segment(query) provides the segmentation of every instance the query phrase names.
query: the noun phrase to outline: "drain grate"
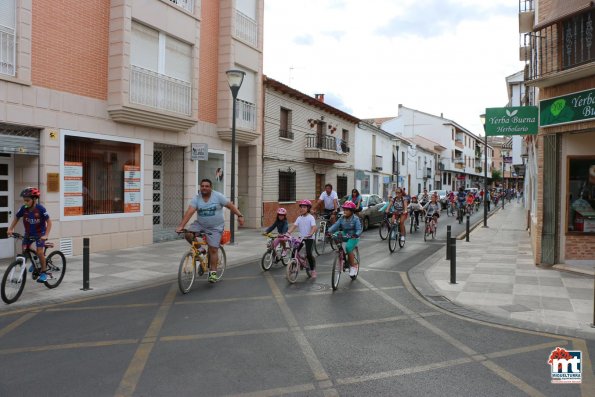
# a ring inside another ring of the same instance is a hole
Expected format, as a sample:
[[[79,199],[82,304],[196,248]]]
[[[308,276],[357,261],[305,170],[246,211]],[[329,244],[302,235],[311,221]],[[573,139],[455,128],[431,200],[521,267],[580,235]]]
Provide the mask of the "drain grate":
[[[437,302],[449,302],[451,301],[447,298],[443,296],[426,296],[429,300]]]

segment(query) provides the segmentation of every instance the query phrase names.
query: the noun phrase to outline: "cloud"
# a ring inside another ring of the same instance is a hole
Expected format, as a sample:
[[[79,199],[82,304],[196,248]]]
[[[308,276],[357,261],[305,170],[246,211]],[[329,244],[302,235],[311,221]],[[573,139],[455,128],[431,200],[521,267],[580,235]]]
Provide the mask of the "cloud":
[[[332,92],[325,94],[325,103],[340,110],[344,112],[355,116],[353,113],[353,109],[344,102],[343,98],[336,94]]]
[[[310,35],[302,35],[294,38],[293,41],[295,44],[308,46],[314,44],[314,38]]]

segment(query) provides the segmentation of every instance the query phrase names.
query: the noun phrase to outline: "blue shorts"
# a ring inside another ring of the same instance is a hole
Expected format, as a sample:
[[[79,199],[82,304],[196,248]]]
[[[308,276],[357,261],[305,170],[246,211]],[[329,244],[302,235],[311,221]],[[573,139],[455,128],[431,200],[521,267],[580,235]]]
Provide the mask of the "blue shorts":
[[[36,247],[39,248],[44,248],[45,246],[45,240],[43,240],[39,237],[34,237],[28,236],[30,237],[24,237],[22,241],[22,245],[23,249],[29,249],[33,243],[34,242],[36,243]]]

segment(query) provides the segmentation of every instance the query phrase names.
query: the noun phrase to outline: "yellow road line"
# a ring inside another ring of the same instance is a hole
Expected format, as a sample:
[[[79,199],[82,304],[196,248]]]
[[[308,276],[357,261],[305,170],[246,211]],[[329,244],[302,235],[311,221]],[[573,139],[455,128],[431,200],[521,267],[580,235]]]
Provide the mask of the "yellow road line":
[[[229,395],[226,397],[270,397],[283,395],[287,394],[298,393],[303,393],[315,390],[315,385],[311,384],[306,384],[277,388],[245,393]]]
[[[542,393],[527,383],[504,369],[492,361],[483,361],[480,363],[490,370],[528,395],[532,397],[545,397]]]
[[[355,321],[350,322],[336,323],[325,324],[306,326],[303,327],[304,330],[317,330],[333,328],[337,328],[353,326],[366,325],[377,324],[402,320],[409,319],[410,317],[406,315],[402,315],[400,316],[396,316],[379,319],[375,319]]]
[[[160,337],[158,341],[167,342],[179,341],[196,340],[206,339],[213,338],[218,338],[238,336],[251,335],[258,335],[278,333],[289,332],[289,328],[275,328],[271,329],[258,329],[239,331],[235,331],[212,333],[197,334],[189,335],[167,336]]]
[[[530,352],[550,348],[554,348],[558,346],[563,346],[567,344],[567,341],[554,341],[556,342],[551,342],[535,345],[523,347],[496,352],[484,354],[486,357],[491,359],[504,357],[512,355]]]
[[[262,295],[264,296],[242,297],[232,298],[210,299],[208,300],[204,299],[186,300],[188,301],[175,302],[175,305],[203,304],[221,303],[236,302],[242,302],[254,300],[269,300],[274,298],[270,295]]]
[[[38,311],[34,312],[31,312],[24,315],[20,317],[16,320],[10,324],[1,329],[0,330],[0,338],[4,336],[24,323],[39,313]]]
[[[138,343],[139,339],[123,339],[119,340],[113,340],[90,342],[82,342],[66,344],[52,345],[48,345],[33,347],[29,347],[6,349],[0,350],[0,355],[33,352],[38,352],[58,350],[75,349],[94,347],[106,347],[119,345],[134,344]]]
[[[125,373],[115,394],[116,397],[125,397],[132,396],[141,376],[156,341],[156,338],[162,327],[168,312],[173,304],[177,291],[177,285],[172,284],[158,311],[145,334],[144,339],[138,347]]]
[[[595,380],[592,363],[590,357],[587,344],[585,340],[581,339],[573,339],[572,341],[574,350],[580,350],[582,353],[582,370],[581,395],[584,397],[593,396],[593,392],[595,389]]]
[[[159,303],[140,303],[138,304],[133,304],[111,305],[90,306],[76,307],[52,308],[47,309],[46,312],[55,312],[76,311],[96,310],[115,309],[138,308],[143,307],[154,307],[159,305]]]

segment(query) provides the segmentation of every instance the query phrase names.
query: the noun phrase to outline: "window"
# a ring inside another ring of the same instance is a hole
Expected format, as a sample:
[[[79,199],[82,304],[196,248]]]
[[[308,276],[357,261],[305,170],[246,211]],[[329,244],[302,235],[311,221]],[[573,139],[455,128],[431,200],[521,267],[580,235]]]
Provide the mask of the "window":
[[[595,52],[592,47],[593,37],[593,22],[595,18],[595,10],[591,9],[590,11],[576,16],[568,20],[563,22],[562,33],[563,37],[561,41],[563,44],[562,56],[564,69],[571,68],[583,64],[591,62],[595,59]]]
[[[291,110],[281,107],[280,110],[280,125],[279,136],[283,138],[292,139],[294,138],[293,132],[291,130],[291,117],[292,115]]]
[[[288,202],[296,200],[296,171],[279,171],[279,202]]]
[[[198,161],[197,180],[197,186],[199,185],[201,180],[206,178],[212,181],[212,189],[221,192],[225,192],[225,155],[222,153],[215,153],[209,150],[208,155],[208,160],[204,160]]]
[[[91,134],[64,134],[64,161],[62,173],[63,211],[64,216],[99,215],[129,213],[143,214],[141,208],[143,192],[141,156],[142,150],[140,142],[126,142],[107,139],[102,136]]]
[[[15,76],[16,72],[16,0],[2,0],[0,7],[0,74]]]
[[[405,164],[405,152],[401,152],[401,165],[404,166]]]
[[[568,160],[567,203],[568,219],[567,229],[569,232],[582,233],[595,233],[595,157],[580,157],[574,158],[570,157]]]
[[[132,25],[131,61],[130,101],[137,104],[170,111],[187,115],[191,115],[192,67],[192,46],[158,31],[133,21]]]
[[[421,170],[422,169],[421,158],[422,157],[418,156],[418,170]]]
[[[348,181],[348,177],[346,176],[337,176],[337,194],[340,199],[348,194],[347,189]]]

